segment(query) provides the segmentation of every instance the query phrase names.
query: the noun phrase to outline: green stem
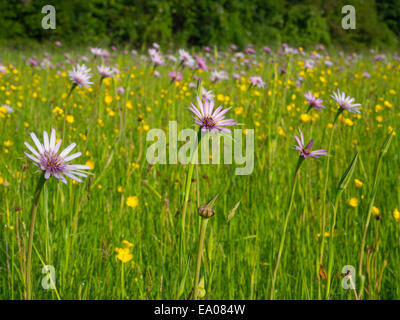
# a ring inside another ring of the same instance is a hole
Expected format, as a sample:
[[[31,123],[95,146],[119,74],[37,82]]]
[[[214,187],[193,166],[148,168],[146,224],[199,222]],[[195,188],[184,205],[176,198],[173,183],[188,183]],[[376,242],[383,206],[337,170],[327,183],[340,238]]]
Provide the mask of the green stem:
[[[182,218],[182,230],[184,234],[185,226],[185,222],[186,218],[187,208],[189,197],[192,180],[192,179],[194,168],[196,161],[194,161],[197,157],[198,151],[198,147],[200,143],[201,139],[201,129],[199,129],[197,137],[197,140],[195,144],[195,147],[189,167],[186,180],[186,186],[185,191],[184,204]]]
[[[329,299],[330,289],[331,279],[332,275],[334,250],[333,243],[334,230],[336,225],[336,221],[338,206],[339,201],[344,190],[340,189],[337,193],[335,201],[333,217],[331,228],[329,236],[330,237],[329,244],[329,260],[328,265],[327,284],[326,295],[326,299]],[[324,234],[321,234],[322,237],[324,237]]]
[[[325,243],[325,237],[324,237],[326,221],[326,200],[328,183],[329,179],[330,163],[330,159],[333,137],[333,136],[335,129],[335,125],[337,120],[339,116],[343,111],[342,107],[337,112],[334,119],[333,124],[331,131],[328,149],[328,155],[326,168],[324,188],[322,206],[322,224],[320,233],[321,235],[321,242],[320,253],[319,266],[322,265]],[[319,281],[318,299],[321,299],[320,283]]]
[[[208,220],[207,218],[202,218],[201,227],[199,242],[197,257],[196,268],[195,273],[194,284],[193,295],[192,293],[193,300],[197,300],[198,292],[198,286],[200,274],[201,260],[202,259],[203,247],[206,231]]]
[[[372,212],[372,208],[374,204],[376,194],[377,190],[377,183],[379,175],[380,170],[382,165],[382,155],[380,155],[375,172],[375,175],[372,189],[371,198],[368,210],[368,213],[366,223],[364,227],[363,236],[361,244],[359,265],[358,272],[359,276],[363,275],[362,274],[362,265],[364,254],[365,245],[367,232],[369,225],[371,217]]]
[[[125,291],[125,287],[124,272],[124,263],[122,263],[121,268],[121,283],[122,295],[122,299],[125,299],[126,295]]]
[[[293,181],[291,193],[288,208],[286,214],[284,225],[282,238],[281,239],[278,253],[275,268],[274,270],[272,282],[270,294],[270,299],[273,300],[274,298],[274,294],[276,278],[279,265],[284,245],[287,227],[292,206],[294,197],[295,189],[299,172],[299,170],[300,166],[304,159],[304,158],[300,156],[297,165]]]
[[[41,192],[46,181],[44,174],[41,174],[40,178],[37,185],[34,195],[31,211],[31,218],[29,235],[28,246],[27,258],[26,273],[26,299],[31,301],[31,268],[32,248],[33,240],[35,223],[40,196]]]

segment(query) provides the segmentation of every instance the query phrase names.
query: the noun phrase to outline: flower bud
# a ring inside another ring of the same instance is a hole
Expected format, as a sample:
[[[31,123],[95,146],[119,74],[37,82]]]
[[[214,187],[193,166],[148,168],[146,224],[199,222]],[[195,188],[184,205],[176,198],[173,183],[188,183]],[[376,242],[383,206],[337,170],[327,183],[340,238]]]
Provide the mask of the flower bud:
[[[213,215],[214,217],[215,212],[213,208],[215,201],[219,194],[217,194],[206,204],[201,206],[198,208],[198,212],[200,216],[206,219],[211,218]]]
[[[199,215],[203,217],[204,218],[212,218],[210,217],[214,216],[215,212],[213,208],[209,207],[206,205],[205,205],[198,208]]]

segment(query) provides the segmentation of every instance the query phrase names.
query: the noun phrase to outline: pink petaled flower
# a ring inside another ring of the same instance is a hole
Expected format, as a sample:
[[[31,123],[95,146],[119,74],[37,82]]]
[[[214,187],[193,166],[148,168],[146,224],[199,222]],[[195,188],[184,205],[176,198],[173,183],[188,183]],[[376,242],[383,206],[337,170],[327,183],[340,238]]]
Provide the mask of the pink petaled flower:
[[[59,41],[55,41],[55,45],[59,47],[63,46],[61,45],[63,44]]]
[[[208,100],[210,100],[214,98],[215,96],[210,89],[208,92],[203,86],[202,88],[202,97],[203,101]]]
[[[232,132],[224,126],[229,126],[237,124],[233,119],[225,119],[224,115],[230,108],[224,109],[220,105],[214,112],[214,100],[212,99],[208,100],[208,99],[203,102],[201,98],[197,97],[198,108],[192,103],[189,109],[194,115],[195,123],[200,126],[202,131],[213,130],[219,131],[223,131]]]
[[[261,77],[257,76],[250,76],[250,80],[253,86],[255,86],[259,88],[263,88],[265,87],[265,83],[262,79]]]
[[[182,75],[179,72],[173,71],[169,72],[168,74],[172,81],[182,81],[183,79]]]
[[[206,60],[204,58],[196,56],[197,66],[197,68],[202,70],[207,71],[208,67],[207,68]]]
[[[256,50],[255,52],[254,48],[249,46],[250,47],[248,47],[244,50],[246,54],[255,54]]]
[[[103,56],[103,49],[99,48],[90,48],[90,50],[94,56],[99,57]]]
[[[102,65],[101,65],[97,67],[97,69],[102,78],[112,77],[114,72],[110,67]]]
[[[210,81],[215,82],[222,80],[229,80],[229,78],[228,74],[224,71],[213,71],[210,77]]]
[[[149,49],[148,51],[151,59],[154,65],[154,66],[158,66],[166,64],[163,58],[159,52],[155,49]]]
[[[272,52],[272,51],[268,46],[264,46],[263,48],[264,52],[267,52],[265,53],[271,54]]]
[[[323,149],[311,151],[312,148],[314,143],[313,139],[305,146],[303,134],[301,130],[299,130],[300,134],[300,137],[296,136],[295,135],[296,142],[297,140],[297,145],[294,146],[296,150],[300,151],[300,156],[301,156],[305,159],[309,157],[312,158],[320,158],[321,155],[328,155],[327,151]]]
[[[83,87],[88,87],[89,85],[94,83],[89,81],[92,75],[89,73],[92,69],[87,68],[84,64],[80,66],[79,63],[76,68],[74,66],[72,71],[69,71],[69,75],[71,80],[77,85],[80,87],[85,86]]]
[[[342,109],[346,109],[348,111],[352,113],[361,113],[358,107],[362,105],[360,104],[356,103],[353,103],[355,99],[350,97],[351,96],[346,96],[344,92],[340,93],[339,89],[337,92],[333,92],[333,96],[332,94],[331,96]]]
[[[58,153],[61,145],[61,140],[56,141],[56,133],[54,129],[52,129],[50,138],[45,130],[43,134],[43,145],[38,139],[34,133],[30,134],[36,146],[37,150],[26,142],[25,145],[32,154],[25,152],[25,155],[38,167],[43,170],[45,179],[48,179],[52,176],[60,180],[67,185],[67,181],[64,176],[64,175],[78,182],[83,182],[79,177],[87,177],[87,173],[80,171],[86,169],[90,169],[90,167],[86,165],[71,164],[67,163],[81,155],[81,152],[76,153],[69,155],[71,151],[75,148],[76,144],[74,142],[60,153]]]
[[[315,97],[309,90],[308,92],[304,94],[304,96],[307,100],[310,106],[310,108],[315,108],[313,109],[320,110],[325,109],[325,106],[322,105],[323,101],[322,99]]]
[[[0,64],[0,73],[4,73],[3,74],[7,73],[7,71],[6,67]]]

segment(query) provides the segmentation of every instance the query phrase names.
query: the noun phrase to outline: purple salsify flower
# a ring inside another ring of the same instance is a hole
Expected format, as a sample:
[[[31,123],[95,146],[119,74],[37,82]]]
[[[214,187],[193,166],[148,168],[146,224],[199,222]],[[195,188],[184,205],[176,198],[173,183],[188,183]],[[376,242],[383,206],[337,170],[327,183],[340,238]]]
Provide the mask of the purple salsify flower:
[[[202,89],[202,97],[203,101],[210,100],[214,98],[215,97],[211,90],[207,91],[203,86]]]
[[[70,78],[74,83],[80,87],[85,86],[83,87],[87,87],[94,82],[90,82],[90,79],[92,75],[89,73],[92,69],[87,68],[84,64],[80,66],[79,63],[76,68],[74,66],[72,71],[69,71],[69,74]]]
[[[197,62],[197,68],[202,70],[207,71],[208,68],[206,62],[205,58],[200,57],[196,56],[195,58]]]
[[[365,78],[369,78],[372,76],[367,72],[363,72],[363,77]]]
[[[34,67],[38,66],[39,63],[36,57],[31,57],[33,58],[29,58],[28,61],[29,64]]]
[[[262,79],[261,77],[257,76],[250,76],[250,80],[252,85],[255,86],[259,88],[263,88],[265,87],[265,83]]]
[[[255,54],[256,52],[253,47],[249,47],[251,46],[248,47],[244,50],[247,55],[251,54]]]
[[[149,49],[148,51],[151,59],[154,65],[155,66],[164,65],[165,63],[164,59],[163,58],[159,52],[155,49]]]
[[[182,81],[183,79],[182,75],[179,72],[173,71],[169,72],[168,74],[172,81]]]
[[[264,46],[263,49],[264,52],[270,54],[272,54],[272,50],[267,46]]]
[[[312,148],[314,143],[313,139],[305,146],[303,134],[301,130],[299,130],[300,133],[300,137],[296,136],[295,137],[296,142],[297,140],[297,145],[294,146],[296,150],[300,151],[300,156],[301,156],[305,159],[309,157],[310,158],[320,158],[321,155],[327,155],[328,153],[326,150],[322,149],[312,151]]]
[[[202,131],[208,131],[206,130],[215,131],[223,131],[232,132],[224,126],[229,126],[237,124],[233,119],[225,119],[224,115],[230,108],[224,109],[220,105],[214,112],[214,100],[212,99],[209,100],[207,99],[203,102],[201,98],[197,97],[198,108],[192,103],[189,109],[194,115],[195,123],[200,126]]]
[[[360,111],[358,107],[362,105],[361,104],[355,103],[353,103],[355,99],[350,97],[351,96],[346,96],[344,92],[340,93],[339,89],[337,92],[333,92],[333,96],[332,94],[331,96],[335,101],[342,109],[346,109],[348,111],[352,113],[360,113]]]
[[[114,72],[110,67],[102,65],[101,65],[97,67],[97,69],[102,78],[106,78],[111,77],[113,76]]]
[[[69,164],[68,162],[82,155],[80,152],[69,155],[71,151],[75,148],[76,144],[74,142],[61,152],[58,152],[61,145],[61,140],[56,141],[56,133],[54,129],[52,129],[50,138],[45,130],[43,134],[43,145],[38,139],[34,133],[30,134],[36,146],[37,150],[25,141],[25,145],[32,154],[25,152],[25,154],[33,163],[43,171],[45,179],[48,179],[52,176],[60,180],[67,185],[67,181],[64,176],[64,175],[78,182],[83,181],[78,177],[87,177],[87,174],[80,170],[89,169],[91,168],[87,165]]]
[[[121,95],[125,93],[125,88],[123,86],[119,86],[117,89],[118,94],[122,94]]]
[[[213,71],[210,78],[210,81],[215,82],[222,80],[229,80],[229,78],[228,74],[224,71]]]
[[[310,106],[310,108],[315,108],[313,109],[320,110],[325,109],[325,106],[322,105],[323,101],[322,99],[315,97],[309,90],[308,92],[304,94],[304,96],[307,100]]]

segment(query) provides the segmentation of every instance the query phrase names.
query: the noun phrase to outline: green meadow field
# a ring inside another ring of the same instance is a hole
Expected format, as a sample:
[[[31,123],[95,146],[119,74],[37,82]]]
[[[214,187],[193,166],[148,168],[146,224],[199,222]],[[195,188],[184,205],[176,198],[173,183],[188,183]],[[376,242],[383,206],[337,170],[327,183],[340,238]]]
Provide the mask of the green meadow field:
[[[0,299],[306,299],[400,299],[400,237],[399,142],[397,133],[400,122],[400,57],[389,52],[338,52],[312,47],[242,48],[206,48],[186,51],[198,64],[185,66],[178,51],[153,48],[157,53],[139,52],[115,48],[96,55],[88,48],[72,51],[53,45],[42,51],[28,52],[5,49],[1,51],[0,80]],[[199,130],[189,106],[196,105],[202,86],[208,92],[216,107],[230,108],[224,116],[238,123],[228,128],[243,130],[243,139],[254,130],[254,168],[250,174],[237,175],[235,170],[245,164],[215,164],[149,163],[146,154],[155,141],[145,139],[152,129],[162,129],[168,135],[170,121],[176,121],[178,133],[185,128]],[[30,153],[24,141],[35,148],[31,132],[43,143],[43,131],[49,134],[53,128],[62,142],[60,151],[74,142],[81,156],[70,162],[89,166],[81,182],[66,176],[66,184],[52,175],[44,180],[45,171],[23,153]],[[328,154],[319,158],[305,157],[295,148],[301,129],[306,144],[313,138],[313,150],[324,149]],[[70,73],[78,64],[90,67],[90,85],[77,86]],[[360,113],[351,113],[331,97],[338,89],[360,105]],[[323,109],[314,108],[304,96],[308,91],[322,100]],[[198,214],[216,194],[211,212],[215,214],[208,219]],[[110,77],[101,77],[97,68],[100,64],[115,68]],[[29,266],[29,239],[32,234],[31,272],[27,278]],[[226,71],[227,79],[216,78],[215,71]],[[258,86],[249,79],[255,75],[264,81]],[[159,66],[153,57],[157,54],[165,60]],[[32,230],[32,211],[37,207],[35,223]],[[177,71],[181,77],[172,78],[171,71]],[[207,66],[200,65],[198,57],[203,57]]]

